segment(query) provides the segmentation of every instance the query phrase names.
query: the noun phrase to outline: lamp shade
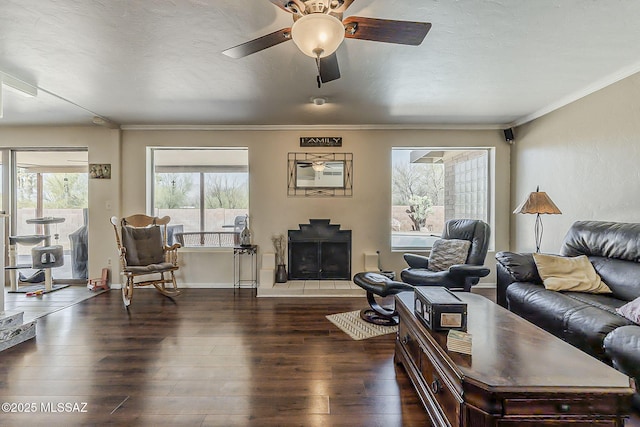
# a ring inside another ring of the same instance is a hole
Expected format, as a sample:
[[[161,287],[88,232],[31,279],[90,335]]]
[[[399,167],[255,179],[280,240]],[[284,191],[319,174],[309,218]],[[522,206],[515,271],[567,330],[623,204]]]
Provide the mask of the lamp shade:
[[[293,25],[291,29],[291,36],[294,42],[301,51],[306,55],[315,58],[319,57],[322,58],[333,54],[344,40],[345,32],[342,22],[333,16],[322,13],[313,13],[304,16],[297,20]]]
[[[559,209],[545,192],[536,191],[530,193],[526,200],[519,205],[513,212],[515,214],[559,214],[563,213]]]
[[[312,169],[317,172],[320,172],[324,171],[325,167],[325,166],[324,162],[320,161],[317,161],[312,163]]]

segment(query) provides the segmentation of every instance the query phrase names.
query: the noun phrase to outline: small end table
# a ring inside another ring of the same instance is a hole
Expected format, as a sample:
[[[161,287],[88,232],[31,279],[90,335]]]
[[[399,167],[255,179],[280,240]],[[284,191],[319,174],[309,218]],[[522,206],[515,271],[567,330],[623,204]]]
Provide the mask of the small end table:
[[[233,283],[234,289],[234,296],[236,287],[240,290],[242,283],[249,284],[249,286],[257,291],[257,255],[258,245],[249,245],[247,246],[236,246],[233,248],[234,266],[234,279]],[[241,270],[242,259],[243,254],[250,257],[251,271],[250,279],[242,279]]]

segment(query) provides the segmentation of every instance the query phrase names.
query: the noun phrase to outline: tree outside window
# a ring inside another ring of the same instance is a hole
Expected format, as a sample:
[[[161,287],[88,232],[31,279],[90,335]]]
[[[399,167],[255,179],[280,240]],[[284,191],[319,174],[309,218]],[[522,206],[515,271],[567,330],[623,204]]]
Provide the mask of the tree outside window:
[[[441,235],[446,220],[456,218],[487,219],[487,209],[488,149],[448,149],[436,148],[405,147],[392,149],[392,157],[392,250],[422,250],[429,249],[434,241]]]

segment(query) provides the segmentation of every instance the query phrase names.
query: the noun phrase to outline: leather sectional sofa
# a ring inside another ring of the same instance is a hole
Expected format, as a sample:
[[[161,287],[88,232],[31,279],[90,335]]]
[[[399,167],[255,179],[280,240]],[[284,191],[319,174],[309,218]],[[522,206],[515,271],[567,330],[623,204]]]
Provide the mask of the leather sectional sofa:
[[[640,224],[593,221],[581,221],[573,224],[563,242],[560,255],[570,257],[586,255],[603,282],[611,289],[612,293],[598,294],[565,291],[559,292],[545,289],[531,253],[500,252],[496,254],[497,264],[497,303],[580,349],[610,365],[633,378],[640,387],[640,326],[617,313],[616,309],[640,296]],[[640,410],[640,394],[636,391],[633,404]]]

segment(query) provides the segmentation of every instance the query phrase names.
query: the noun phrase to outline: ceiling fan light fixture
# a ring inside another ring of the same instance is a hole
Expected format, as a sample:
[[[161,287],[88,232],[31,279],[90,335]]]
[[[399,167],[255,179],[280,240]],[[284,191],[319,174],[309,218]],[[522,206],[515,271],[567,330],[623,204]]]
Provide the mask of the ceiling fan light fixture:
[[[325,166],[324,162],[320,161],[314,161],[312,165],[312,169],[316,172],[323,172],[325,168]]]
[[[298,48],[306,55],[315,58],[323,58],[334,53],[343,41],[345,36],[345,31],[342,22],[335,17],[324,13],[311,13],[295,21],[291,29],[291,37]]]

